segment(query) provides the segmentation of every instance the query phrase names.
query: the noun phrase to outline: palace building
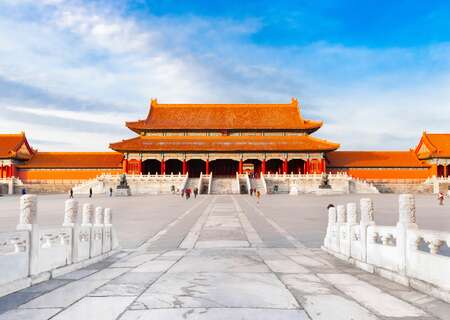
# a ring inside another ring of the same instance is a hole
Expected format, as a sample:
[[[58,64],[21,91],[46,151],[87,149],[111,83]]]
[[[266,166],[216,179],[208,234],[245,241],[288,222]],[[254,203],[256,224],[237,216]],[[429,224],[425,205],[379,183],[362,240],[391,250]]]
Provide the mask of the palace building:
[[[301,114],[297,99],[292,99],[290,104],[159,104],[156,99],[152,100],[147,119],[134,122],[127,122],[126,126],[138,134],[135,138],[111,144],[110,148],[125,155],[124,169],[127,173],[142,174],[155,174],[180,173],[195,176],[212,173],[217,176],[241,174],[245,171],[258,175],[262,173],[321,173],[326,171],[325,153],[338,149],[339,144],[316,138],[309,135],[322,127],[322,122],[304,119]]]
[[[339,144],[314,137],[314,133],[322,127],[322,122],[303,118],[298,100],[293,98],[290,103],[280,104],[164,104],[152,99],[146,119],[126,123],[126,127],[136,133],[136,137],[109,144],[113,152],[42,152],[31,148],[24,133],[14,134],[0,134],[0,182],[15,177],[26,186],[59,183],[67,188],[104,174],[115,175],[122,173],[151,176],[180,175],[196,178],[200,176],[229,177],[248,173],[257,179],[263,176],[290,174],[300,176],[327,173],[345,173],[350,177],[362,179],[369,182],[382,181],[423,181],[434,176],[448,179],[450,172],[450,134],[433,134],[424,132],[416,148],[402,151],[338,151]]]

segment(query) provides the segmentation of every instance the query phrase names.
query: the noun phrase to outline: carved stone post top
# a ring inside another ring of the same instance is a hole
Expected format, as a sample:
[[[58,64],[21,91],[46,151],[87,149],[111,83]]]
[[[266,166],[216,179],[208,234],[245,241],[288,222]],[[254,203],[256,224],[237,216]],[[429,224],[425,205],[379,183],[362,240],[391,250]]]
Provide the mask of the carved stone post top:
[[[103,225],[104,223],[104,209],[101,207],[96,207],[95,210],[95,225]]]
[[[355,224],[357,221],[357,207],[356,203],[352,202],[347,204],[347,222],[353,224]]]
[[[31,230],[33,225],[37,223],[37,199],[36,195],[30,194],[20,196],[20,210],[19,223],[17,226],[17,230]]]
[[[87,226],[88,226],[92,225],[93,221],[94,207],[93,205],[89,203],[85,203],[83,206],[82,213],[82,225]]]
[[[78,211],[79,206],[78,205],[78,201],[74,199],[69,199],[65,201],[65,209],[63,226],[73,226],[75,225],[77,221]]]
[[[346,209],[344,205],[337,205],[337,222],[340,223],[345,223],[346,221]]]
[[[329,223],[336,223],[336,220],[337,212],[335,207],[330,207],[328,210],[328,215]]]
[[[105,208],[104,211],[104,224],[107,225],[111,225],[112,223],[112,210],[109,208]]]
[[[416,222],[416,216],[415,199],[413,195],[411,194],[403,194],[399,195],[399,223],[406,224],[415,224]]]
[[[363,198],[360,200],[361,214],[361,222],[366,223],[373,222],[374,220],[374,209],[372,200],[369,198]]]

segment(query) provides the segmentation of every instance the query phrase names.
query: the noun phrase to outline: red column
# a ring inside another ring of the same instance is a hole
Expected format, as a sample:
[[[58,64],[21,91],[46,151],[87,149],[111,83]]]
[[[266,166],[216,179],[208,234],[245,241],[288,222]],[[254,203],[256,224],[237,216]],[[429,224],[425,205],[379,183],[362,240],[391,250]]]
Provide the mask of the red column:
[[[322,173],[326,173],[326,160],[324,159],[322,159]]]
[[[163,158],[161,161],[161,171],[160,169],[161,173],[161,174],[165,174],[165,161]]]
[[[10,177],[15,177],[16,175],[16,169],[14,164],[12,164],[10,165],[11,169],[11,173]]]
[[[303,169],[302,173],[305,174],[307,170],[307,164],[305,160],[303,164]]]
[[[307,159],[306,164],[306,169],[305,173],[310,173],[310,159]]]
[[[206,159],[205,164],[205,171],[208,176],[209,173],[209,159]]]
[[[186,175],[187,171],[187,163],[185,159],[184,158],[182,165],[182,171],[183,175]]]
[[[284,159],[283,164],[283,173],[286,174],[288,170],[288,160],[286,159]]]
[[[3,178],[3,170],[4,166],[3,168],[3,162],[0,167],[0,178]]]
[[[266,172],[266,161],[264,158],[262,161],[261,170],[262,174],[265,174]]]
[[[446,177],[447,177],[448,172],[447,171],[447,165],[444,165],[443,168],[443,176]]]
[[[239,168],[238,170],[239,174],[243,174],[243,161],[244,160],[240,159],[239,164]]]
[[[142,175],[142,159],[139,159],[138,164],[138,174],[141,175]]]

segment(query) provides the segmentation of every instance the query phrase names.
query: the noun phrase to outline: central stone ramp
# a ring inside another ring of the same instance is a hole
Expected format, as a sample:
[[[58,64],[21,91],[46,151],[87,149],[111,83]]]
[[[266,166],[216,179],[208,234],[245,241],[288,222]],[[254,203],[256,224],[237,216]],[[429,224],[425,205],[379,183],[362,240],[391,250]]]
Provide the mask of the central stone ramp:
[[[239,192],[239,188],[237,180],[235,177],[213,177],[211,183],[211,188],[210,193],[213,194],[238,194]]]

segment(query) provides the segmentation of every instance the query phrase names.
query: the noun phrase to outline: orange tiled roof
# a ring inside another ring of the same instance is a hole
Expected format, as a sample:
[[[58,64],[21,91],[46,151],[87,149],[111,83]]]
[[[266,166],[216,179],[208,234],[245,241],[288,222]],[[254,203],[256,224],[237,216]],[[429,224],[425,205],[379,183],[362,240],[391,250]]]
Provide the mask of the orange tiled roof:
[[[147,129],[157,130],[166,129],[182,130],[186,129],[199,130],[213,129],[218,130],[262,129],[275,130],[291,129],[304,130],[312,132],[320,128],[323,122],[319,121],[305,120],[301,115],[297,99],[292,99],[292,103],[286,104],[159,104],[155,98],[151,102],[150,110],[147,119],[134,122],[127,122],[126,126],[136,132]]]
[[[122,164],[123,155],[115,152],[37,152],[32,159],[23,164],[18,166],[20,168],[121,168]]]
[[[12,158],[25,159],[29,159],[35,151],[30,147],[26,138],[25,133],[22,132],[18,134],[0,134],[0,158]],[[28,154],[30,155],[24,153],[19,150],[24,144]]]
[[[330,142],[309,136],[140,136],[127,140],[110,144],[110,148],[117,151],[125,152],[148,151],[154,151],[158,152],[165,151],[175,151],[212,152],[261,151],[273,152],[282,151],[330,151],[338,148],[339,144]]]
[[[441,157],[442,158],[450,158],[450,134],[433,134],[424,132],[418,146],[417,145],[416,152],[420,159],[437,158]],[[423,145],[426,148],[422,148]]]
[[[415,168],[420,167],[429,167],[429,165],[418,159],[414,151],[335,151],[327,154],[326,156],[328,163],[328,167],[343,168],[378,168],[382,167],[386,168],[411,167]]]

